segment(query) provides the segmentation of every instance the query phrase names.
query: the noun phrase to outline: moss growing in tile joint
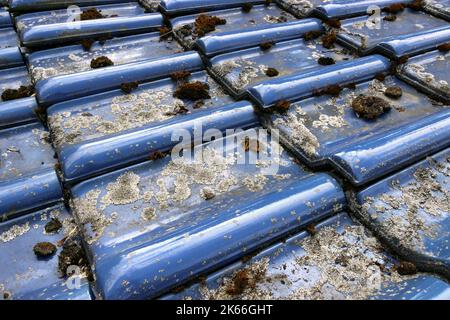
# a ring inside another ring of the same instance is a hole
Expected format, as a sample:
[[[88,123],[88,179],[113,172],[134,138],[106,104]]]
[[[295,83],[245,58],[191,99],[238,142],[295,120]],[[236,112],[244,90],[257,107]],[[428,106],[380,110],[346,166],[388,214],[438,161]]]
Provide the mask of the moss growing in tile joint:
[[[18,89],[5,89],[2,94],[1,97],[3,101],[7,101],[12,100],[24,98],[32,96],[35,93],[34,86],[30,85],[29,86],[25,86],[21,85]]]
[[[180,70],[182,71],[177,71],[170,74],[170,78],[175,81],[185,80],[186,79],[191,76],[191,72],[186,70]]]
[[[92,20],[107,18],[108,16],[103,15],[101,12],[102,11],[95,8],[89,8],[87,9],[82,11],[82,12],[80,15],[80,19],[81,21]]]
[[[132,82],[122,83],[120,87],[123,92],[127,94],[131,94],[132,92],[133,91],[137,89],[139,85],[139,82],[135,81]]]
[[[195,81],[196,82],[184,83],[179,85],[174,93],[174,97],[181,99],[185,99],[194,101],[204,99],[210,99],[209,89],[209,85],[203,82]]]
[[[216,30],[216,26],[220,25],[224,25],[226,24],[226,20],[215,16],[211,16],[204,14],[200,14],[196,19],[194,23],[194,32],[196,36],[201,37],[202,37],[208,33],[212,32]]]
[[[369,96],[361,94],[352,101],[351,107],[359,117],[371,120],[375,119],[391,109],[391,105],[385,100],[381,98],[374,96]]]
[[[102,68],[112,66],[114,65],[113,61],[108,58],[109,57],[103,56],[102,56],[92,59],[90,64],[91,68],[95,69],[98,68]]]

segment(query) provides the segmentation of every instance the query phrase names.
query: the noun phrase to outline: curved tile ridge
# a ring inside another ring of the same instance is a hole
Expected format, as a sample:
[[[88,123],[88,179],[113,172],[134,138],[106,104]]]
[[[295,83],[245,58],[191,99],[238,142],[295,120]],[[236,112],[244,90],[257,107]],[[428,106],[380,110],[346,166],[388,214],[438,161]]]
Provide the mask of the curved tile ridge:
[[[38,11],[56,9],[62,9],[66,8],[71,5],[84,6],[96,5],[116,4],[129,2],[132,0],[9,0],[9,6],[10,10],[15,12],[18,11],[25,12],[34,11]]]
[[[35,97],[29,97],[15,100],[2,102],[0,110],[0,129],[6,127],[10,127],[18,125],[36,121],[38,120],[37,116],[35,112],[38,107]]]
[[[450,68],[450,53],[434,51],[417,56],[413,58],[409,59],[407,63],[403,65],[401,70],[397,76],[418,89],[441,101],[444,101],[448,104],[450,104],[450,75],[448,71]]]
[[[245,4],[262,4],[266,2],[265,0],[162,0],[160,6],[164,13],[170,15],[174,15],[197,12],[220,9],[232,8],[241,6]]]
[[[201,70],[203,67],[203,63],[198,53],[192,52],[188,52],[168,56],[163,58],[157,58],[142,62],[139,62],[87,71],[76,74],[58,76],[48,79],[40,81],[36,86],[37,98],[38,102],[44,105],[48,105],[64,101],[119,88],[122,83],[137,81],[143,81],[156,80],[168,76],[172,72],[184,70],[191,71]]]
[[[172,133],[183,131],[192,132],[200,127],[204,132],[210,128],[225,132],[228,129],[255,127],[259,122],[252,105],[246,101],[242,101],[217,108],[212,112],[208,110],[200,111],[154,125],[149,125],[136,130],[132,130],[106,137],[93,140],[63,148],[60,152],[60,158],[65,179],[69,181],[78,180],[107,171],[111,171],[141,161],[145,161],[154,152],[158,151],[163,152],[168,151],[180,141],[172,141]]]
[[[229,136],[195,148],[204,159],[183,158],[175,160],[169,156],[144,163],[86,181],[72,188],[74,214],[80,219],[95,270],[100,295],[106,299],[141,299],[153,298],[203,273],[225,265],[246,255],[260,246],[288,233],[341,210],[345,203],[345,197],[342,189],[335,179],[326,174],[313,174],[301,168],[278,147],[268,150],[276,157],[271,160],[254,163],[250,161],[239,161],[255,156],[257,151],[249,149],[243,153],[236,151],[243,139]],[[279,162],[279,167],[275,174],[264,171],[266,164],[273,160]],[[205,198],[207,188],[212,196]],[[239,137],[244,138],[247,130]]]
[[[416,33],[399,36],[389,41],[382,42],[378,45],[376,50],[391,57],[401,57],[405,55],[415,55],[427,51],[433,50],[440,45],[450,42],[450,26],[447,26],[439,28]]]
[[[293,100],[313,95],[314,91],[331,85],[343,85],[371,79],[377,74],[388,70],[390,66],[389,60],[379,55],[374,55],[366,57],[360,58],[345,62],[338,63],[330,66],[319,68],[315,68],[304,72],[278,78],[274,80],[268,80],[247,90],[249,94],[261,107],[266,108],[273,106],[277,102],[283,100]]]
[[[259,253],[247,261],[236,262],[210,275],[204,280],[195,283],[179,292],[162,296],[161,300],[217,300],[221,299],[246,300],[266,299],[309,300],[373,299],[390,300],[429,300],[450,298],[450,285],[437,276],[426,274],[411,276],[401,276],[395,269],[398,262],[383,250],[379,250],[380,243],[358,223],[352,220],[348,214],[341,213],[322,222],[316,226],[317,233],[313,236],[304,231],[272,246]],[[240,290],[234,290],[234,281],[242,274],[247,274],[251,280],[249,285]],[[367,284],[366,279],[377,279],[375,287]],[[334,249],[341,245],[347,246],[345,252]],[[373,263],[375,255],[381,263]],[[342,277],[332,277],[333,273],[339,273]],[[355,274],[361,281],[354,280]],[[365,265],[359,262],[366,261]]]
[[[414,262],[421,271],[437,272],[449,279],[450,275],[449,246],[450,206],[450,183],[448,177],[450,170],[450,150],[447,149],[390,177],[383,180],[356,194],[354,198],[353,208],[357,216],[362,221],[400,256]]]
[[[59,262],[58,258],[63,249],[57,246],[57,251],[53,256],[39,259],[33,251],[33,247],[40,242],[50,242],[56,246],[63,238],[72,235],[74,226],[73,218],[65,207],[63,203],[58,204],[0,224],[0,259],[4,264],[0,277],[0,301],[4,299],[11,300],[91,300],[89,284],[85,276],[81,279],[80,275],[74,275],[69,278],[62,276],[58,266]],[[58,219],[63,226],[58,232],[47,233],[45,225],[52,219]]]
[[[24,61],[20,50],[19,47],[9,47],[11,48],[6,48],[0,49],[0,69],[15,67],[20,66],[24,64]]]
[[[9,27],[13,26],[12,25],[12,20],[10,15],[8,11],[4,9],[0,8],[0,28]]]
[[[321,20],[312,18],[298,21],[292,21],[283,23],[271,24],[249,28],[244,30],[219,33],[201,38],[196,43],[198,47],[205,55],[210,56],[222,53],[226,53],[237,50],[256,46],[264,42],[276,42],[298,38],[302,37],[306,33],[312,31],[323,31]]]
[[[22,30],[19,27],[19,37],[23,45],[29,47],[33,47],[80,40],[87,37],[94,36],[100,36],[104,35],[113,36],[124,35],[154,31],[163,25],[163,18],[161,14],[157,13],[144,14],[122,17],[117,17],[93,20],[67,22],[33,26]]]
[[[450,22],[450,0],[425,0],[424,10],[434,15],[445,19]]]
[[[326,2],[321,5],[316,7],[314,11],[322,17],[327,18],[346,18],[363,15],[367,15],[376,8],[381,9],[390,5],[400,3],[408,3],[413,1],[411,0],[368,0],[357,0],[352,2],[339,0],[333,0],[330,2]]]
[[[383,175],[399,169],[415,161],[440,150],[450,145],[450,109],[447,108],[442,111],[424,118],[414,121],[406,126],[394,129],[375,135],[371,136],[369,140],[359,144],[351,144],[339,150],[339,152],[331,156],[331,160],[354,184],[359,185],[375,179]],[[355,163],[355,159],[358,159],[358,164]]]
[[[47,169],[36,173],[31,176],[27,176],[17,179],[0,183],[0,219],[7,219],[21,214],[21,213],[46,206],[61,200],[63,196],[59,180],[54,169]]]

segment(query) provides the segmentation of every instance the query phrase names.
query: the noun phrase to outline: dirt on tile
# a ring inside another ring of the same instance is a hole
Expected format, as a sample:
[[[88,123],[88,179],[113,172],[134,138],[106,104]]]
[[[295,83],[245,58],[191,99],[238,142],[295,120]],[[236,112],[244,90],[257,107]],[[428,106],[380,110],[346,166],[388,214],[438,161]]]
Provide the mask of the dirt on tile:
[[[95,8],[89,8],[87,9],[82,11],[82,12],[80,15],[80,20],[82,21],[100,19],[106,18],[108,17],[104,15],[100,12],[102,11]]]
[[[382,10],[382,11],[393,14],[396,14],[402,12],[405,8],[405,4],[401,3],[397,3],[393,4],[389,5],[391,6],[385,7]]]
[[[336,19],[329,19],[324,22],[324,23],[329,26],[333,28],[337,28],[337,29],[341,28],[341,24],[340,20]]]
[[[274,105],[274,109],[279,112],[287,112],[285,111],[289,110],[290,106],[291,105],[289,101],[285,100],[280,100]]]
[[[417,274],[417,267],[413,263],[406,261],[400,261],[395,267],[396,270],[398,274],[403,275],[413,275]]]
[[[386,96],[393,99],[399,99],[402,95],[402,89],[398,86],[390,86],[385,89],[384,94]]]
[[[71,276],[71,274],[68,274],[68,270],[69,266],[76,266],[80,267],[84,271],[89,270],[87,258],[83,249],[81,245],[78,241],[74,240],[67,240],[64,244],[61,252],[58,257],[58,268],[62,276]]]
[[[375,119],[391,109],[391,107],[389,103],[383,99],[375,96],[360,95],[353,100],[351,106],[358,116],[367,119]]]
[[[82,39],[80,43],[82,46],[84,51],[90,51],[92,47],[92,45],[96,42],[92,39],[83,39],[83,41]]]
[[[1,97],[2,100],[5,101],[13,100],[32,96],[35,92],[34,87],[31,85],[27,86],[21,86],[17,89],[5,89],[2,94]]]
[[[329,57],[320,57],[318,60],[318,64],[326,66],[324,65],[331,65],[335,64],[335,60],[333,58]]]
[[[334,43],[335,43],[337,39],[337,35],[336,32],[332,31],[327,33],[321,38],[322,44],[325,48],[330,49],[334,47]]]
[[[409,8],[413,10],[419,11],[423,9],[425,4],[425,1],[423,0],[415,0],[405,5]]]
[[[180,99],[185,99],[194,101],[204,99],[210,99],[209,88],[208,84],[201,82],[198,81],[194,82],[184,83],[178,86],[173,96]]]
[[[149,157],[149,160],[155,161],[156,160],[161,159],[167,156],[168,153],[166,152],[156,151],[152,153],[151,153]]]
[[[137,81],[133,81],[135,82],[122,83],[120,87],[123,92],[127,94],[131,94],[132,92],[133,91],[138,88],[139,84],[139,82]]]
[[[111,61],[108,57],[104,56],[102,56],[92,59],[90,64],[91,68],[95,69],[98,68],[102,68],[115,65],[114,64],[113,61]]]
[[[58,218],[52,218],[45,226],[44,228],[46,233],[57,233],[63,226],[61,222]]]
[[[450,51],[450,42],[448,43],[442,44],[438,46],[437,45],[437,49],[441,52],[446,52]]]
[[[186,79],[191,76],[191,72],[186,70],[180,70],[182,71],[177,71],[170,74],[171,79],[175,81],[185,80]]]
[[[215,16],[211,16],[204,14],[200,14],[196,19],[194,23],[194,32],[198,37],[202,37],[208,33],[212,32],[216,30],[216,26],[226,24],[226,20]]]
[[[306,231],[312,236],[316,235],[317,233],[316,225],[313,223],[310,224],[306,226]]]
[[[265,74],[269,77],[275,77],[279,75],[279,71],[277,69],[270,67],[266,69]]]
[[[384,17],[383,20],[385,21],[392,22],[396,21],[397,17],[396,15],[388,15]]]
[[[252,10],[253,6],[251,3],[246,3],[242,5],[242,10],[244,13],[248,13]]]
[[[57,250],[57,247],[53,244],[49,242],[38,242],[33,248],[33,250],[36,256],[39,257],[48,257],[54,255]]]
[[[160,40],[165,40],[171,37],[172,33],[172,30],[169,28],[165,26],[164,26],[160,28],[159,27]]]
[[[322,89],[314,90],[313,95],[315,96],[330,95],[335,97],[339,96],[341,92],[343,89],[344,88],[338,85],[330,85]]]
[[[263,42],[259,45],[261,49],[261,50],[266,51],[273,47],[275,43],[271,41],[266,41],[268,42]]]
[[[321,32],[319,31],[308,31],[310,32],[306,32],[303,37],[304,37],[305,40],[308,41],[315,39],[321,36]]]
[[[386,75],[382,73],[379,73],[375,75],[375,79],[382,82],[383,81],[385,80],[386,76]]]

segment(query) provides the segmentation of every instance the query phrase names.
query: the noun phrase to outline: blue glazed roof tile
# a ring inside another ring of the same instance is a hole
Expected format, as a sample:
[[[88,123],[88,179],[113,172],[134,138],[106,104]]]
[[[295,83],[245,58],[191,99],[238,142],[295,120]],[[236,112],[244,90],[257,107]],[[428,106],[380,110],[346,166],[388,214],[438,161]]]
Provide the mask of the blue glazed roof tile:
[[[207,36],[210,36],[226,34],[239,33],[243,30],[252,29],[259,27],[264,28],[269,28],[275,26],[279,23],[295,21],[294,17],[272,4],[271,6],[261,5],[254,6],[249,12],[244,12],[239,8],[208,12],[208,16],[215,16],[225,20],[227,23],[215,26],[215,30],[207,33]],[[196,40],[204,38],[196,33],[194,24],[199,14],[192,15],[175,18],[170,21],[176,37],[185,47],[192,48]]]
[[[302,18],[310,16],[313,12],[314,8],[327,1],[321,0],[275,0],[276,3],[282,8],[293,14],[295,17]]]
[[[413,58],[408,60],[408,62],[402,67],[401,71],[398,75],[400,78],[433,97],[435,97],[440,100],[450,103],[450,91],[449,87],[450,79],[450,75],[448,71],[450,67],[450,54],[442,52],[433,51]]]
[[[361,192],[355,194],[356,202],[354,209],[360,219],[382,239],[387,242],[396,253],[403,257],[407,257],[415,262],[417,266],[424,270],[440,273],[446,277],[450,275],[449,250],[449,230],[450,216],[449,202],[450,187],[448,178],[450,159],[450,153],[447,149],[435,155],[410,167],[374,184]]]
[[[12,26],[12,22],[11,17],[8,11],[4,9],[0,8],[0,28],[8,27]]]
[[[292,104],[287,114],[266,114],[264,123],[269,127],[280,130],[281,137],[289,148],[309,164],[315,166],[330,165],[353,183],[357,185],[365,184],[420,159],[449,145],[450,138],[448,130],[450,110],[445,106],[438,105],[408,85],[393,77],[387,77],[383,82],[375,79],[356,84],[355,89],[344,88],[339,97],[328,95],[301,100]],[[359,117],[352,108],[353,101],[361,94],[380,98],[389,103],[393,109],[378,117],[370,120]],[[388,98],[384,93],[388,87],[399,87],[403,93],[400,98]]]
[[[438,43],[433,41],[441,41],[446,42],[448,38],[445,32],[449,27],[447,22],[423,12],[406,9],[398,14],[397,12],[395,21],[389,21],[384,19],[388,14],[383,12],[378,20],[365,17],[359,17],[348,19],[342,21],[342,29],[339,33],[338,40],[342,43],[358,51],[363,54],[367,54],[371,53],[381,44],[403,40],[408,44],[408,39],[411,38],[415,43],[404,52],[400,51],[397,53],[394,48],[392,54],[415,54],[427,50],[433,49]],[[431,43],[432,47],[428,48]]]
[[[169,16],[200,12],[230,8],[241,7],[245,4],[263,4],[267,1],[263,0],[161,0],[160,6],[163,12]]]
[[[152,298],[209,270],[226,264],[245,255],[260,245],[299,227],[333,213],[345,204],[342,190],[335,180],[326,174],[312,174],[293,163],[285,152],[275,151],[279,156],[280,168],[276,176],[261,176],[265,168],[253,164],[237,162],[236,149],[240,144],[227,144],[222,152],[214,148],[225,141],[220,139],[212,143],[196,147],[205,158],[201,163],[186,159],[175,162],[168,157],[134,166],[81,183],[72,188],[74,211],[86,229],[88,241],[100,293],[105,299],[129,299]],[[215,194],[211,200],[205,200],[202,195],[207,187]],[[256,151],[249,150],[244,156],[249,156]]]
[[[49,242],[55,244],[69,234],[73,225],[72,218],[63,205],[60,203],[42,210],[34,212],[26,216],[0,223],[0,258],[4,267],[0,276],[0,299],[17,300],[91,300],[89,285],[85,277],[81,279],[74,275],[72,279],[62,278],[58,269],[58,256],[62,249],[58,248],[56,254],[49,258],[43,259],[37,258],[33,250],[34,245],[40,242]],[[57,233],[50,234],[46,233],[44,228],[51,218],[56,218],[62,222],[64,226],[62,230]]]
[[[212,274],[200,283],[196,283],[178,293],[169,294],[160,298],[164,300],[207,299],[306,299],[362,299],[407,300],[434,299],[447,300],[450,296],[450,287],[446,282],[435,276],[424,274],[413,276],[401,276],[395,270],[396,261],[386,252],[379,250],[379,246],[373,236],[365,231],[344,212],[319,223],[316,228],[318,233],[312,236],[306,232],[302,232],[282,242],[277,243],[259,253],[248,261],[234,263]],[[249,279],[248,284],[239,290],[234,284],[240,277]],[[358,283],[359,278],[365,285],[361,287]],[[330,278],[330,274],[339,274],[340,276]],[[355,252],[352,257],[348,251]]]
[[[64,9],[71,5],[82,6],[104,5],[111,4],[117,4],[130,2],[130,0],[56,0],[58,1],[52,0],[9,0],[9,8],[13,11],[23,11],[21,12],[39,11],[57,9]]]
[[[413,1],[409,0],[401,0],[403,1],[395,0],[358,0],[354,1],[342,0],[331,0],[329,1],[322,1],[322,4],[316,7],[314,11],[323,18],[328,19],[340,19],[347,18],[355,16],[371,15],[373,11],[378,11],[379,14],[383,8],[389,7],[390,5],[397,4],[407,4]]]
[[[448,0],[438,0],[440,1],[434,0],[425,0],[425,4],[424,9],[428,12],[433,14],[439,17],[441,17],[447,20],[448,21],[450,21],[450,1]]]
[[[92,59],[101,56],[106,56],[111,59],[115,66],[157,58],[181,52],[181,47],[177,42],[169,40],[161,42],[159,33],[149,33],[149,34],[129,36],[107,40],[103,43],[96,43],[91,47],[89,51],[85,51],[81,45],[68,46],[35,52],[31,54],[27,58],[33,80],[37,81],[56,76],[79,73],[91,70],[90,63]]]

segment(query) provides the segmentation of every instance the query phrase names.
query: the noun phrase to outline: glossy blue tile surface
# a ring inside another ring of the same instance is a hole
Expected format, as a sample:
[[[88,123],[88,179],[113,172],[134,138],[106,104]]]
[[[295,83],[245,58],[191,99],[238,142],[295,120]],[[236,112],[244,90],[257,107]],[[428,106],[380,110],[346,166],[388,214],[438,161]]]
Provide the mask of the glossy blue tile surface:
[[[408,0],[406,1],[392,0],[358,0],[354,1],[342,0],[332,0],[330,1],[323,1],[322,0],[323,4],[316,7],[315,10],[316,13],[325,18],[332,19],[341,19],[356,16],[369,15],[374,10],[380,12],[384,8],[394,4],[398,4],[401,3],[406,4],[412,1]]]
[[[424,92],[442,101],[450,103],[450,88],[449,90],[450,75],[448,71],[450,67],[450,53],[433,51],[410,59],[408,61],[402,68],[398,76],[402,79]]]
[[[394,268],[396,262],[390,255],[368,241],[375,239],[370,234],[363,232],[362,227],[345,213],[341,213],[324,221],[317,226],[318,233],[312,236],[306,232],[302,232],[259,253],[247,262],[237,262],[208,276],[202,283],[197,283],[180,292],[163,296],[162,300],[201,299],[309,299],[347,299],[420,300],[427,299],[446,300],[450,298],[450,286],[443,280],[429,274],[422,274],[411,277],[398,275]],[[236,294],[233,283],[239,274],[247,274],[250,285],[244,288],[244,292]],[[343,251],[356,249],[357,255],[347,258]],[[368,270],[359,269],[358,262],[367,260]],[[336,257],[325,265],[319,254],[328,257]],[[368,285],[362,291],[359,287],[358,280]],[[326,283],[330,273],[339,274]],[[327,242],[330,234],[336,242],[334,243]],[[312,246],[321,242],[322,248]],[[349,246],[353,248],[339,248],[339,245]],[[259,279],[252,288],[254,278]],[[339,249],[333,252],[333,246]],[[312,249],[317,248],[317,253]]]
[[[445,106],[434,103],[413,88],[393,77],[388,77],[382,82],[374,79],[357,85],[355,89],[345,88],[338,97],[326,96],[309,98],[293,103],[286,114],[275,113],[264,116],[266,126],[280,130],[281,137],[293,152],[294,152],[312,166],[330,165],[354,184],[361,185],[383,176],[448,146],[450,142],[449,130],[450,110]],[[354,99],[361,94],[380,98],[391,104],[391,110],[373,120],[360,118],[351,107]],[[387,87],[400,87],[403,95],[397,99],[387,97],[384,93]]]
[[[206,36],[213,36],[217,34],[239,32],[257,27],[265,27],[269,28],[278,24],[291,21],[295,21],[295,18],[291,15],[272,4],[271,6],[260,5],[254,6],[250,12],[243,12],[241,8],[238,8],[208,12],[208,16],[215,16],[225,20],[226,23],[215,26],[215,30],[207,33]],[[182,16],[170,20],[175,35],[180,42],[187,48],[192,48],[196,40],[201,39],[203,36],[197,34],[194,23],[200,14],[194,14],[196,15]]]
[[[56,0],[58,1],[52,0],[9,0],[9,7],[14,11],[22,11],[26,12],[33,11],[38,11],[56,9],[62,9],[66,8],[71,5],[82,6],[102,5],[111,4],[126,3],[131,1],[127,0]]]
[[[326,2],[326,0],[305,0],[307,1],[299,0],[275,0],[276,3],[281,7],[294,15],[299,18],[309,17],[313,12],[314,8]]]
[[[294,40],[277,43],[268,50],[263,50],[258,46],[251,48],[217,56],[211,59],[209,68],[216,78],[220,82],[232,93],[237,97],[242,97],[246,95],[246,90],[250,90],[251,96],[257,96],[253,94],[253,88],[266,87],[272,87],[272,83],[285,81],[281,79],[288,79],[315,71],[318,72],[326,67],[318,64],[319,57],[329,57],[336,61],[350,60],[354,57],[349,51],[338,45],[333,48],[329,49],[324,48],[318,41],[306,41],[302,39]],[[278,76],[270,77],[266,74],[268,68],[274,68],[278,72]],[[289,81],[289,85],[293,83]]]
[[[12,22],[11,17],[8,11],[5,9],[0,8],[0,28],[8,27],[12,26]]]
[[[44,105],[48,105],[85,96],[99,93],[119,88],[122,83],[138,81],[147,81],[159,79],[166,77],[176,71],[195,71],[203,68],[203,63],[199,55],[193,52],[186,52],[148,60],[129,64],[96,69],[75,74],[54,77],[39,82],[36,87],[37,97],[38,101]]]
[[[70,279],[62,278],[58,269],[58,255],[61,251],[61,247],[53,257],[45,259],[38,259],[33,251],[33,246],[39,242],[50,242],[55,244],[70,233],[70,227],[74,225],[71,216],[61,203],[16,219],[0,223],[0,258],[2,262],[2,272],[0,276],[0,299],[20,300],[91,300],[87,279],[74,276]],[[52,218],[58,218],[64,225],[63,229],[57,233],[47,234],[44,227]],[[76,281],[80,282],[78,287]]]
[[[424,0],[425,4],[424,9],[428,12],[445,19],[450,22],[450,1],[448,0]]]
[[[91,70],[90,63],[92,59],[101,56],[106,56],[111,59],[116,66],[129,63],[164,57],[168,55],[177,53],[182,51],[180,45],[175,41],[160,41],[159,33],[149,33],[149,34],[129,36],[107,40],[103,43],[96,42],[89,51],[83,50],[82,45],[66,46],[47,50],[37,51],[29,55],[27,59],[30,67],[32,77],[35,82],[51,77],[69,74],[73,74]]]
[[[446,37],[444,32],[449,28],[448,22],[425,13],[408,9],[406,9],[401,12],[396,14],[396,18],[393,22],[383,19],[390,14],[385,13],[381,13],[380,19],[363,17],[359,17],[343,20],[341,30],[338,36],[338,40],[342,43],[364,54],[372,53],[381,43],[386,43],[390,41],[398,41],[402,40],[406,42],[403,46],[408,46],[408,38],[412,39],[409,44],[413,46],[404,52],[407,54],[415,54],[425,50],[432,50],[437,44],[432,41],[442,40]],[[429,48],[430,42],[434,47]],[[399,55],[402,52],[399,47]]]
[[[206,11],[236,7],[240,7],[245,4],[261,4],[265,3],[265,0],[162,0],[160,6],[164,13],[170,15],[177,15],[195,12],[199,12]]]
[[[203,273],[226,264],[245,255],[253,249],[292,230],[340,210],[345,203],[343,192],[334,179],[325,174],[311,174],[292,162],[285,152],[275,151],[281,164],[275,175],[264,175],[264,165],[236,162],[238,144],[227,143],[222,152],[216,148],[225,141],[220,139],[212,143],[197,147],[204,156],[204,161],[180,160],[175,162],[168,157],[134,166],[81,183],[72,188],[74,211],[85,228],[100,293],[105,299],[138,299],[155,297]],[[206,187],[214,193],[214,197],[203,198]],[[246,157],[256,153],[250,150],[241,155]]]
[[[450,153],[447,149],[383,180],[356,194],[356,201],[359,206],[355,209],[359,217],[385,241],[400,255],[414,261],[421,269],[434,271],[448,277],[450,273],[449,252],[449,233],[450,213],[449,204],[450,186],[448,177],[450,170]]]

